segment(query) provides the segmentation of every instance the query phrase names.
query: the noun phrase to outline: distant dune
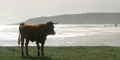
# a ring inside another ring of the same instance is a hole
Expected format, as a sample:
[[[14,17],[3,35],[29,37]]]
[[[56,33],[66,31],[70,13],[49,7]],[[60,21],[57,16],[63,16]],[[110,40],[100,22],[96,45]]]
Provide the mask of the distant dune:
[[[71,14],[61,15],[53,16],[43,17],[45,16],[41,17],[33,18],[29,19],[26,21],[24,22],[26,23],[35,24],[44,23],[48,21],[59,22],[61,24],[111,24],[120,23],[120,13],[86,13],[82,14]]]

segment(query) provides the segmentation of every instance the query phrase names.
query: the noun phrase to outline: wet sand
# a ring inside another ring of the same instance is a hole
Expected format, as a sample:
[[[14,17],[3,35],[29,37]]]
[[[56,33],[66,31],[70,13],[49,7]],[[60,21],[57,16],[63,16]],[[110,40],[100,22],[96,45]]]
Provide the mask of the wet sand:
[[[102,35],[90,36],[86,36],[74,37],[64,38],[52,39],[50,38],[46,40],[45,46],[119,46],[120,48],[120,34],[116,34],[118,35],[108,35],[110,36],[106,35]],[[0,46],[18,46],[17,41],[18,40],[10,41],[6,41],[0,40],[0,42],[3,42],[1,43],[0,44]],[[35,41],[34,43],[30,42],[29,45],[30,46],[36,46]]]
[[[66,38],[56,39],[58,40],[54,39],[50,39],[46,41],[46,46],[120,46],[120,34],[116,35],[108,35],[110,36],[106,35],[102,35],[90,36],[74,37]]]
[[[120,27],[96,27],[92,28],[88,27],[88,28],[81,27],[79,28],[75,28],[67,29],[69,28],[65,29],[67,28],[61,29],[56,29],[57,34],[56,35],[54,39],[54,37],[52,38],[48,38],[46,41],[45,46],[119,46],[120,48]],[[17,41],[18,43],[17,36],[18,38],[17,34],[18,35],[17,33],[16,36],[11,36],[16,38],[12,38],[15,40],[7,40],[8,39],[10,38],[5,38],[6,40],[0,40],[0,46],[18,46]],[[30,41],[29,46],[36,46],[35,42],[33,43],[32,44]],[[68,36],[67,38],[67,35],[74,35],[77,34],[77,36]],[[60,35],[64,34],[62,35],[67,34],[65,38],[63,35],[63,37]],[[51,37],[53,36],[48,36]]]

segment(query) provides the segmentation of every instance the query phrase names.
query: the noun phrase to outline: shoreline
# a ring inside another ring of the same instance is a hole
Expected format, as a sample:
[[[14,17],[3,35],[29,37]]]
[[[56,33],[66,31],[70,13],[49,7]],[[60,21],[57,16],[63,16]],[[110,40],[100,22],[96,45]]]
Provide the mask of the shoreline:
[[[98,35],[86,36],[72,37],[59,38],[55,39],[51,38],[48,38],[45,43],[45,46],[50,46],[54,47],[65,46],[107,46],[120,47],[120,39],[119,38],[120,34],[117,34],[113,35]],[[0,44],[0,46],[18,46],[17,41],[18,40],[8,41],[0,40],[0,42],[3,42],[1,43]],[[34,41],[33,43],[31,42],[30,41],[29,46],[36,46],[36,44]]]
[[[56,28],[55,27],[56,33],[56,35],[54,36],[48,36],[46,42],[45,41],[45,46],[120,46],[120,27],[86,27],[88,28],[84,27],[76,27],[72,28],[70,25],[68,28],[66,28],[63,26],[60,27]],[[18,46],[18,29],[13,29],[13,27],[8,27],[7,25],[5,29],[2,29],[1,27],[0,34],[1,37],[0,38],[0,46]],[[36,45],[35,41],[34,43],[31,43],[30,41],[29,46],[36,46]],[[63,27],[65,28],[61,28],[61,27]],[[6,29],[7,27],[7,31]],[[11,29],[8,29],[9,28]]]

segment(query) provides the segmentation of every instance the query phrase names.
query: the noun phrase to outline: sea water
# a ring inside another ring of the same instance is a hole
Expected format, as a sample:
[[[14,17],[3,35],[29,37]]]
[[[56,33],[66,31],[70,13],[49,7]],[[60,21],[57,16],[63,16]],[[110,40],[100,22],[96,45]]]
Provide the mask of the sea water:
[[[94,40],[90,39],[93,35],[95,39],[95,36],[97,37],[97,36],[101,36],[100,38],[96,38],[96,39],[101,39],[102,42],[102,38],[105,38],[105,37],[102,36],[108,36],[108,37],[112,35],[119,35],[120,34],[120,27],[119,27],[119,24],[118,27],[114,27],[114,24],[57,24],[57,25],[55,25],[55,29],[54,29],[56,33],[55,35],[50,35],[47,37],[46,43],[45,43],[45,46],[84,46],[84,43],[86,43],[86,45],[85,46],[89,45],[89,43],[87,44],[86,42],[88,41],[89,42],[91,40],[91,42]],[[0,46],[18,46],[18,43],[17,43],[18,42],[18,34],[19,34],[19,31],[18,28],[19,28],[19,25],[0,25]],[[30,44],[29,44],[30,46],[35,46],[36,44],[35,43],[32,43],[30,42]],[[81,43],[81,41],[85,41],[86,40],[86,42]],[[119,39],[120,37],[117,37]],[[109,38],[106,38],[106,39],[109,39]],[[116,38],[115,36],[114,38]],[[74,39],[76,39],[75,41]],[[80,42],[80,43],[77,43]],[[100,44],[97,44],[100,45]],[[81,45],[81,44],[83,44]],[[92,43],[91,43],[92,44]],[[94,45],[95,46],[95,45]]]

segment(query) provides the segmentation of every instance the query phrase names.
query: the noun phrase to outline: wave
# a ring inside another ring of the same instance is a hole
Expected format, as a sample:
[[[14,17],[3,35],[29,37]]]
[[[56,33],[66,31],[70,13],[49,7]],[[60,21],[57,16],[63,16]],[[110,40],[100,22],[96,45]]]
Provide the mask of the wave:
[[[51,35],[47,37],[50,38],[58,38],[73,37],[84,36],[88,36],[102,34],[102,32],[107,32],[107,28],[105,31],[105,29],[101,29],[101,27],[105,26],[103,25],[111,26],[112,28],[113,24],[57,24],[59,25],[55,25],[55,27],[56,35],[52,36]],[[17,40],[18,38],[18,29],[19,25],[1,25],[0,28],[0,40]],[[115,31],[112,30],[114,33],[116,30]],[[110,27],[109,30],[111,29]]]

